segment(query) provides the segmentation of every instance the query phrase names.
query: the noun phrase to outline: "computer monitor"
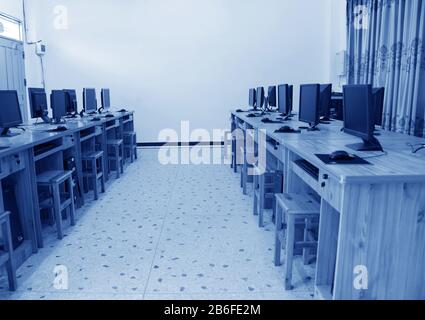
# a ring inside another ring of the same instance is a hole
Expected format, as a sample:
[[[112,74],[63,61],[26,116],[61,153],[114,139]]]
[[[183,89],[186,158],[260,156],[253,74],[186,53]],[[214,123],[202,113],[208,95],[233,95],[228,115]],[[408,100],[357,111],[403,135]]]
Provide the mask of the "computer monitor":
[[[320,84],[308,84],[306,85],[300,85],[300,100],[299,117],[299,121],[304,122],[309,124],[309,130],[319,130],[316,128],[319,123],[320,91]]]
[[[42,118],[45,122],[49,122],[48,115],[48,111],[47,96],[44,88],[30,88],[28,89],[29,97],[29,101],[31,114],[31,118],[35,119],[38,118]]]
[[[72,89],[64,89],[66,101],[66,111],[68,115],[75,116],[78,112],[78,107],[76,90]]]
[[[383,118],[384,101],[385,93],[385,88],[381,87],[383,88],[373,88],[373,92],[372,90],[373,96],[374,107],[375,121],[375,125],[382,126]]]
[[[96,112],[97,110],[96,90],[91,88],[84,88],[83,91],[83,101],[84,111],[92,114]]]
[[[255,110],[257,106],[256,105],[256,90],[257,89],[253,88],[249,90],[249,106],[254,108]]]
[[[268,94],[267,98],[268,102],[268,107],[276,107],[277,105],[277,97],[276,86],[269,86],[268,89]]]
[[[291,111],[292,113],[293,107],[293,90],[294,86],[293,85],[289,85],[288,90],[289,88],[289,103]]]
[[[53,90],[51,93],[50,97],[51,103],[51,108],[53,112],[53,118],[55,123],[61,123],[62,121],[62,117],[66,116],[67,115],[66,102],[66,93],[62,90]]]
[[[323,121],[330,121],[330,111],[332,92],[332,84],[322,84],[324,85],[320,85],[320,117],[321,115]]]
[[[23,123],[22,117],[17,91],[9,90],[0,90],[0,120],[1,136],[11,136],[9,129],[17,126]]]
[[[256,91],[256,98],[257,108],[261,109],[263,107],[265,99],[265,92],[264,87],[258,87]]]
[[[356,136],[362,139],[364,143],[358,144],[348,145],[348,147],[356,151],[383,151],[382,147],[377,139],[373,136],[375,123],[375,117],[372,88],[372,85],[348,85],[343,87],[344,99],[344,131],[349,134]]]
[[[101,109],[104,110],[108,110],[110,107],[111,106],[110,101],[110,90],[108,89],[101,89],[101,101],[102,105]]]
[[[278,85],[278,111],[283,115],[288,117],[291,115],[292,109],[289,87],[290,87],[288,84]]]

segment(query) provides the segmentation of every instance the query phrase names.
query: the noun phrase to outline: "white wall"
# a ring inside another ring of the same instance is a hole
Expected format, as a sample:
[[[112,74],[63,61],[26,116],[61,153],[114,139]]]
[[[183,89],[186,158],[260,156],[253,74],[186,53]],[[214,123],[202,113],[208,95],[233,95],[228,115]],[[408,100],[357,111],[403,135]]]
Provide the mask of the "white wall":
[[[229,128],[229,110],[246,105],[249,87],[289,82],[296,85],[309,82],[330,82],[332,77],[331,61],[332,23],[334,0],[131,0],[26,0],[38,4],[32,8],[29,19],[36,22],[37,34],[48,46],[46,58],[47,90],[58,88],[110,87],[113,105],[135,109],[139,141],[156,141],[160,130],[166,128],[180,129],[180,120],[190,120],[191,128]],[[68,30],[59,30],[54,27],[55,18],[54,9],[56,5],[65,5],[68,9]],[[38,66],[34,66],[29,75],[30,85],[38,85],[40,80]]]

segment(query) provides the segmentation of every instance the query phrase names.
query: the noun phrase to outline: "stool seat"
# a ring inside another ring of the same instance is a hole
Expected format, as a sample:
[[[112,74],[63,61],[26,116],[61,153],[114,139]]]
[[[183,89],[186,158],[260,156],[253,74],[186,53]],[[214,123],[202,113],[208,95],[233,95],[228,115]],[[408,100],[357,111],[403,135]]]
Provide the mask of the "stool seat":
[[[107,144],[111,146],[114,146],[123,144],[123,139],[109,139],[111,140],[107,140]]]
[[[93,159],[97,159],[103,156],[103,151],[94,151],[96,152],[86,153],[82,155],[82,160],[85,161],[89,161]]]
[[[318,215],[320,212],[320,205],[308,195],[292,194],[285,193],[283,194],[277,194],[276,199],[277,203],[282,207],[286,214],[293,215]]]
[[[54,170],[50,171],[46,171],[39,174],[36,179],[38,185],[39,184],[49,184],[53,182],[54,183],[60,183],[64,181],[69,178],[72,174],[72,171]]]

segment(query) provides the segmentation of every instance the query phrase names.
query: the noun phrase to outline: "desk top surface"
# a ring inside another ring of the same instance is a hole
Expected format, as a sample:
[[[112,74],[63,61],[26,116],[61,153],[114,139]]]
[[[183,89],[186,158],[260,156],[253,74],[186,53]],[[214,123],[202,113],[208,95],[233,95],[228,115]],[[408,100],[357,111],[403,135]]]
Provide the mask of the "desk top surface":
[[[261,118],[247,118],[248,113],[242,113],[232,112],[234,116],[255,129],[264,129],[269,137],[293,152],[320,168],[337,177],[343,182],[378,181],[400,180],[405,181],[425,181],[425,152],[422,151],[416,154],[412,154],[410,144],[425,143],[425,139],[398,133],[386,131],[379,129],[377,138],[381,143],[387,154],[380,152],[355,152],[347,147],[348,144],[359,143],[361,139],[340,131],[343,126],[342,121],[332,121],[328,124],[319,124],[320,131],[309,132],[302,129],[301,134],[287,133],[275,133],[274,131],[285,125],[295,128],[306,125],[296,120],[292,120],[277,124],[269,124],[261,122]],[[337,150],[343,150],[355,154],[371,163],[371,165],[325,165],[315,154],[329,154]],[[276,119],[276,113],[263,116],[272,119]],[[293,119],[297,119],[296,115]]]
[[[56,125],[51,124],[27,125],[22,126],[21,129],[13,129],[13,132],[19,133],[15,136],[9,137],[0,137],[0,157],[6,156],[12,153],[15,153],[32,147],[36,145],[44,143],[73,134],[76,132],[102,125],[108,122],[117,120],[123,117],[134,114],[130,111],[128,112],[119,112],[113,113],[114,117],[106,117],[99,115],[100,121],[91,121],[92,117],[88,117],[71,119],[67,119],[66,124]],[[49,132],[47,131],[63,125],[67,127],[69,130],[58,132]],[[26,131],[22,132],[22,128]]]

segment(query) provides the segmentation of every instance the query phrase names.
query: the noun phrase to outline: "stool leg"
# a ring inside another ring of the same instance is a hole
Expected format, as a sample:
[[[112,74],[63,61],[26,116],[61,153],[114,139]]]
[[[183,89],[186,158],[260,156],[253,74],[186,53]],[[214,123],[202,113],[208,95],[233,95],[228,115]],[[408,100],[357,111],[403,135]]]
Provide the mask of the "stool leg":
[[[242,178],[243,184],[243,194],[246,195],[247,195],[247,184],[248,176],[247,178],[248,167],[246,163],[244,163],[242,172],[243,180]]]
[[[260,228],[264,227],[264,216],[265,196],[265,175],[263,174],[259,176],[259,226]]]
[[[98,191],[97,174],[97,161],[95,158],[92,164],[92,168],[93,184],[94,200],[98,200]]]
[[[54,211],[58,236],[58,239],[63,239],[62,220],[62,216],[60,200],[60,191],[59,186],[58,184],[54,184],[53,189],[52,187],[53,193],[54,207]]]
[[[305,219],[304,236],[304,241],[307,242],[309,241],[308,236],[309,238],[308,234],[310,226],[310,219],[306,218],[308,219]],[[310,248],[304,248],[303,251],[303,261],[304,265],[308,265],[309,264],[310,252]]]
[[[100,160],[100,164],[102,173],[101,180],[101,189],[102,193],[105,193],[105,177],[104,164],[103,157],[101,157]]]
[[[68,185],[70,192],[71,205],[70,206],[70,218],[71,226],[75,226],[75,209],[74,196],[74,192],[72,176],[68,179]]]
[[[115,146],[115,155],[116,169],[117,179],[120,178],[119,160],[119,146]]]
[[[286,221],[287,219],[287,223],[286,246],[286,258],[284,271],[285,277],[285,290],[291,290],[293,289],[292,284],[292,276],[293,256],[295,236],[295,221],[294,216],[290,215],[288,215]]]
[[[257,195],[256,191],[258,187],[258,177],[256,174],[254,177],[253,190],[254,188],[253,203],[253,212],[254,216],[258,215],[258,202]]]
[[[120,165],[121,163],[121,172],[123,175],[124,171],[124,163],[125,159],[124,154],[124,145],[121,145],[121,149],[122,155]]]
[[[9,217],[5,218],[7,219],[5,224],[3,224],[3,234],[5,238],[5,246],[7,251],[9,255],[9,259],[7,263],[6,264],[6,269],[8,277],[9,286],[9,290],[12,291],[16,291],[17,287],[17,283],[15,267],[14,258],[13,247],[11,231],[10,225],[10,221]]]
[[[278,203],[276,201],[276,209],[275,207],[276,214],[275,235],[275,243],[274,262],[275,266],[280,266],[281,264],[281,256],[282,244],[280,238],[280,233],[282,232],[283,226],[282,215],[282,211]]]

